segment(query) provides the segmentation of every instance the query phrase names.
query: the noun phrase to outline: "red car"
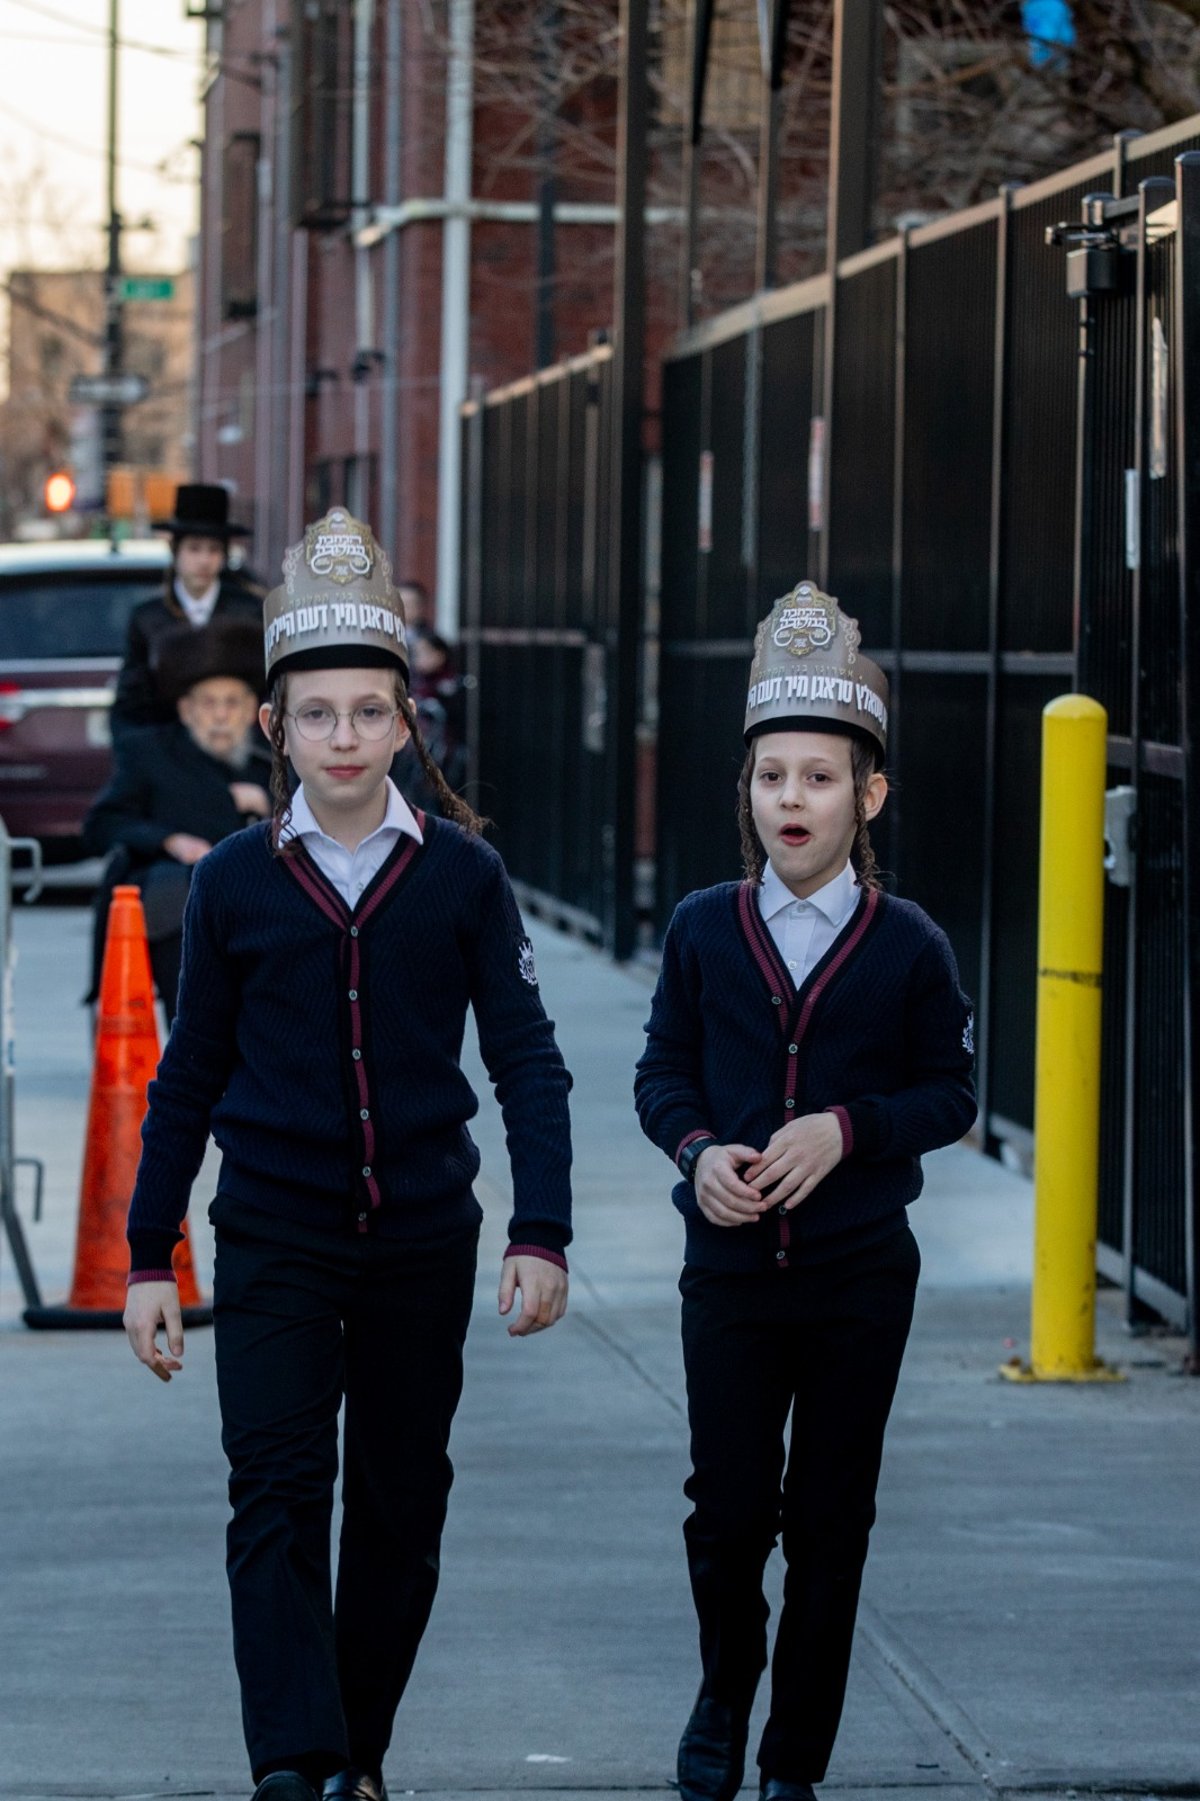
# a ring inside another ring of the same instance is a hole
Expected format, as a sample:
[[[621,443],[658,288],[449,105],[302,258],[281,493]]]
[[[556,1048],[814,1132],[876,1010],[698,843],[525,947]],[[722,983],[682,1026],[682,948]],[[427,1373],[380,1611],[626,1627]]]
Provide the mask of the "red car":
[[[109,710],[125,646],[128,617],[136,605],[162,592],[170,551],[166,540],[123,542],[115,552],[102,540],[0,545],[0,816],[11,835],[36,838],[66,856],[77,853],[82,821],[92,799],[108,779],[111,764]]]

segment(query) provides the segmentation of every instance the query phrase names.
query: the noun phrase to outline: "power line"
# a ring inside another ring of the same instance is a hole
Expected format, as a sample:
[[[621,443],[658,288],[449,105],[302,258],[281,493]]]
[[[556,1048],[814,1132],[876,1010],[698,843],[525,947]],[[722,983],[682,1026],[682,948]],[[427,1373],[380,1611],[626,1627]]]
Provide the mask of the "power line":
[[[0,290],[9,300],[11,304],[22,308],[46,322],[50,323],[94,349],[103,347],[103,335],[89,329],[78,322],[48,306],[13,285],[8,281],[0,279]],[[102,279],[102,272],[96,271],[97,280]]]
[[[85,33],[90,37],[108,41],[108,32],[104,27],[94,26],[31,0],[12,0],[13,3],[36,15]],[[118,38],[118,48],[139,51],[171,59],[195,59],[197,51],[125,38]]]
[[[72,18],[34,0],[13,0],[13,3],[38,16],[88,34],[85,38],[65,39],[47,36],[33,40],[78,47],[108,48],[109,34],[105,28]],[[181,48],[122,37],[117,37],[118,48],[149,54],[172,60],[198,61],[200,53],[196,50]],[[232,58],[223,55],[219,60],[220,72],[230,79],[257,89],[261,88],[261,79],[253,69],[253,57],[246,69],[239,69]],[[7,33],[6,37],[16,37],[24,34]]]
[[[63,148],[92,160],[106,161],[106,155],[102,150],[56,132],[39,121],[28,118],[5,101],[0,101],[0,112],[36,135]],[[157,176],[163,176],[161,164],[157,165],[146,163],[134,158],[120,157],[119,162],[124,167]]]

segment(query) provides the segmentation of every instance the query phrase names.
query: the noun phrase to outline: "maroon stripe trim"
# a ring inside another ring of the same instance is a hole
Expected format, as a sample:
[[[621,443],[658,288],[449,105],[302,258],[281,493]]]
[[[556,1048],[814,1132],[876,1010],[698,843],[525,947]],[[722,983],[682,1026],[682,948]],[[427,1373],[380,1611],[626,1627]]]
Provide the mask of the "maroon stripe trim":
[[[152,1281],[177,1282],[176,1273],[172,1268],[157,1270],[153,1269],[131,1272],[127,1277],[127,1287]]]
[[[801,1041],[811,1020],[813,1011],[823,993],[843,965],[854,952],[871,924],[880,899],[880,890],[867,889],[861,916],[849,936],[813,985],[804,1002],[794,1033],[795,1043]]]
[[[780,1248],[776,1261],[777,1267],[782,1269],[788,1267],[789,1260],[788,1253],[790,1249],[790,1223],[787,1213],[781,1210],[778,1216],[779,1244]]]
[[[404,847],[390,869],[353,916],[355,924],[361,927],[379,907],[390,893],[422,847],[416,840],[406,836]]]
[[[780,1030],[786,1030],[784,1003],[791,985],[758,909],[756,885],[744,881],[738,892],[738,910],[741,925],[755,962],[777,1006]]]
[[[852,1154],[854,1146],[854,1137],[852,1121],[846,1109],[838,1104],[824,1110],[836,1118],[841,1132],[843,1152],[843,1158],[848,1157]]]
[[[568,1267],[565,1257],[543,1246],[523,1244],[509,1244],[503,1254],[505,1259],[521,1256],[533,1257],[550,1262],[567,1273]]]
[[[361,1111],[370,1112],[370,1091],[364,1056],[354,1060],[355,1076]],[[351,937],[349,941],[349,991],[358,998],[361,966],[359,939]],[[351,1037],[352,1048],[363,1049],[361,999],[350,999]],[[360,1121],[364,1164],[369,1166],[374,1162],[375,1146],[374,1126],[369,1117]],[[369,1189],[373,1184],[375,1178],[367,1178]]]
[[[794,1106],[798,1083],[799,1056],[789,1048],[785,1086],[785,1110],[790,1114],[794,1113]],[[798,1047],[798,1037],[793,1043]]]
[[[674,1160],[677,1164],[679,1158],[687,1146],[699,1139],[710,1138],[716,1143],[716,1135],[707,1129],[698,1129],[686,1135],[680,1142],[674,1155]]]
[[[308,896],[334,925],[344,931],[349,916],[341,897],[329,888],[309,858],[302,844],[297,852],[280,860]]]

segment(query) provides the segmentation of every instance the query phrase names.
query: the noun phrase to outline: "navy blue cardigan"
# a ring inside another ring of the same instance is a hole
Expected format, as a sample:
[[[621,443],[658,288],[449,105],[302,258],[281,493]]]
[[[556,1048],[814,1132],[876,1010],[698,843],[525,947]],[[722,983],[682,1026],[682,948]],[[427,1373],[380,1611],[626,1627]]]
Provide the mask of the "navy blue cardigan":
[[[481,1051],[503,1111],[513,1178],[512,1239],[559,1255],[570,1238],[568,1075],[538,993],[532,953],[501,859],[484,841],[445,821],[423,817],[424,844],[403,835],[352,913],[303,848],[284,858],[272,854],[269,825],[253,826],[224,840],[195,867],[184,925],[183,966],[177,1018],[151,1090],[128,1229],[133,1273],[167,1270],[210,1128],[224,1155],[219,1192],[242,1206],[323,1227],[415,1240],[444,1236],[481,1218],[472,1188],[481,1161],[466,1126],[479,1104],[459,1064],[468,1006],[475,1012]]]
[[[744,1272],[826,1259],[897,1231],[922,1184],[920,1155],[961,1137],[974,1124],[973,1019],[946,935],[916,905],[866,890],[846,926],[797,992],[759,911],[757,885],[728,883],[692,894],[677,907],[669,929],[634,1089],[639,1118],[648,1137],[674,1159],[691,1139],[711,1132],[719,1141],[765,1147],[773,1132],[790,1119],[827,1109],[837,1112],[847,1155],[797,1209],[740,1227],[720,1228],[703,1217],[690,1182],[678,1181],[672,1196],[686,1222],[686,1261],[704,1267]]]

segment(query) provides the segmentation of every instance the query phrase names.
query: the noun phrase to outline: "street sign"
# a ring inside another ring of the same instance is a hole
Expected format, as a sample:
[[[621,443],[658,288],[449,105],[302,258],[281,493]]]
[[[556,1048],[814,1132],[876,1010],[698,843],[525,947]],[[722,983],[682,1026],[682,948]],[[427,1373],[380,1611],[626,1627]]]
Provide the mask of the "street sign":
[[[130,372],[112,375],[78,375],[72,379],[69,391],[70,404],[120,407],[133,405],[145,399],[149,391],[149,385],[144,376]]]
[[[120,296],[123,301],[149,301],[170,300],[174,298],[175,285],[173,278],[165,277],[126,276],[121,279],[120,288]]]

